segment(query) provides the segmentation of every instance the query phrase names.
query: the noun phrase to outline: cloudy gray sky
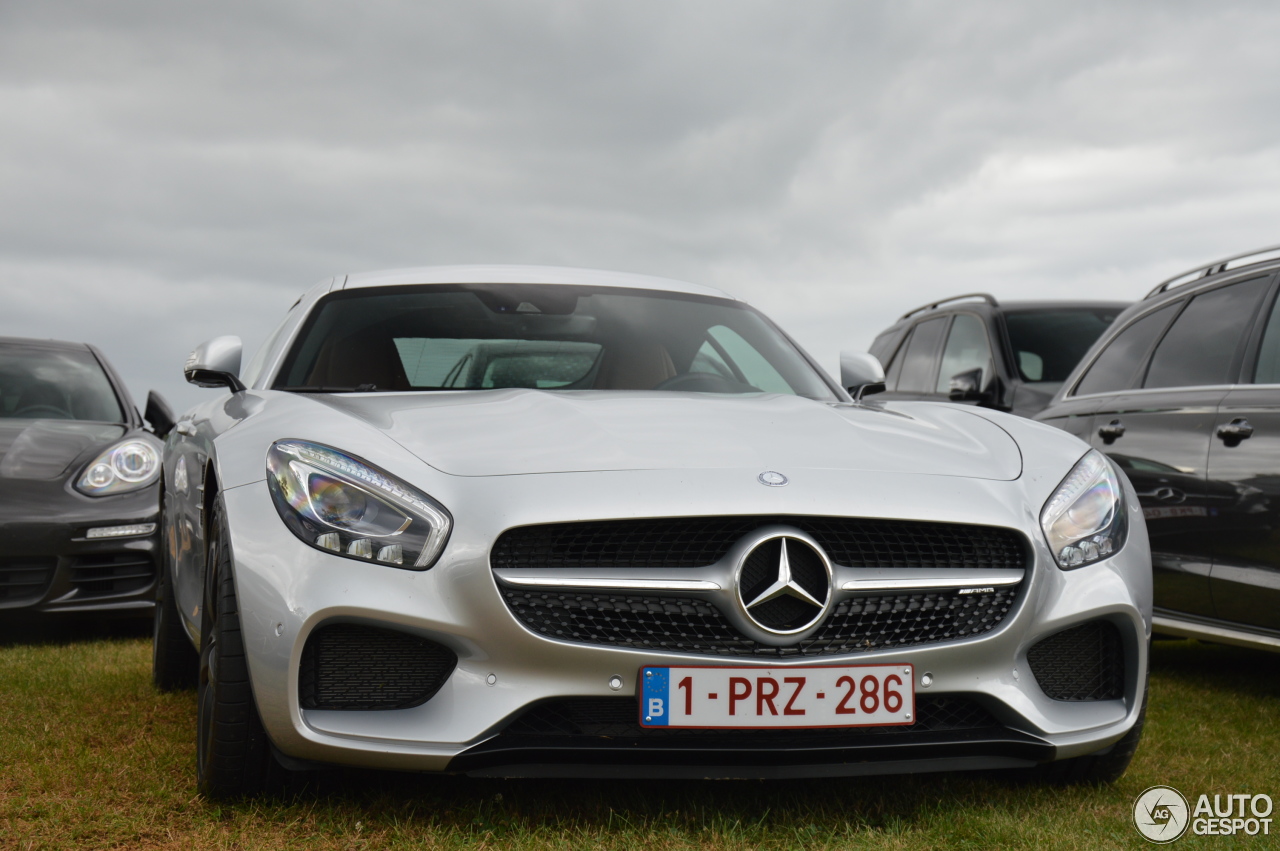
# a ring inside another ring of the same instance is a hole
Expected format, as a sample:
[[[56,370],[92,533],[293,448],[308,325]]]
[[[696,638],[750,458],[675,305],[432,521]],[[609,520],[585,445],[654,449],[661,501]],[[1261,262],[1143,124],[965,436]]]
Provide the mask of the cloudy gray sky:
[[[1280,7],[1272,2],[914,2],[702,0],[627,2],[232,2],[191,4],[119,2],[0,4],[0,334],[86,340],[103,347],[140,401],[154,386],[181,409],[209,394],[181,383],[180,364],[193,345],[215,334],[240,334],[250,353],[296,296],[314,281],[344,272],[441,263],[548,263],[658,274],[719,286],[764,308],[832,370],[840,348],[860,348],[907,307],[976,288],[1007,298],[1094,296],[1133,298],[1186,267],[1280,240]]]

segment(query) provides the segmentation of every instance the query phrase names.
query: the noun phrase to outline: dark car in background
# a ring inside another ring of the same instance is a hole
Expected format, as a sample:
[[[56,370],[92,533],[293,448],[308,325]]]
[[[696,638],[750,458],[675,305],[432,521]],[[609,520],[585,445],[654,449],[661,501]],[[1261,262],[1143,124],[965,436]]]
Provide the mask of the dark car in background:
[[[1280,306],[1280,246],[1216,261],[1164,282],[1126,311],[1095,345],[1038,419],[1076,434],[1110,456],[1129,476],[1138,494],[1151,538],[1154,573],[1155,627],[1159,632],[1280,650]]]
[[[157,551],[158,485],[162,444],[144,425],[122,381],[99,351],[86,344],[0,337],[0,616],[8,620],[19,614],[135,614],[150,617],[154,607]],[[162,429],[173,422],[162,400],[152,393],[147,416]]]
[[[990,294],[974,293],[942,300],[911,310],[876,338],[869,351],[886,366],[885,399],[958,401],[1031,417],[1048,403],[1083,355],[1128,304],[1123,302],[999,302]]]

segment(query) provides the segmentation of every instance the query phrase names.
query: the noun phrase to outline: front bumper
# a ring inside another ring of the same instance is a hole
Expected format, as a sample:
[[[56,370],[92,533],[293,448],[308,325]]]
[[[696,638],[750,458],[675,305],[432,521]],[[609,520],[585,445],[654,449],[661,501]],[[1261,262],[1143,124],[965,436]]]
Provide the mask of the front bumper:
[[[446,505],[484,504],[484,517],[461,514],[441,562],[427,572],[400,570],[328,555],[302,544],[281,524],[263,481],[224,490],[244,633],[255,697],[268,734],[286,759],[381,768],[514,776],[785,777],[1022,766],[1106,750],[1137,721],[1146,677],[1150,602],[1150,563],[1145,537],[1137,534],[1120,553],[1098,564],[1065,573],[1055,566],[1039,536],[1032,537],[1034,556],[1017,610],[986,635],[943,643],[814,659],[732,659],[562,642],[539,636],[520,625],[502,600],[487,558],[496,534],[513,525],[595,517],[625,489],[630,516],[672,516],[674,512],[668,473],[559,474],[556,495],[571,494],[551,511],[540,476],[506,477],[499,494],[490,480],[459,480]],[[928,688],[917,680],[917,697],[960,697],[976,703],[998,721],[998,729],[913,734],[894,740],[828,737],[821,741],[766,741],[766,737],[676,742],[623,735],[534,740],[510,734],[507,726],[533,707],[565,699],[634,697],[640,666],[690,663],[778,668],[836,664],[903,663],[932,678]],[[314,630],[339,621],[408,632],[445,645],[459,657],[453,673],[429,702],[413,708],[377,711],[308,710],[301,707],[298,675],[306,641]],[[1124,682],[1121,698],[1062,702],[1046,697],[1029,669],[1026,652],[1043,638],[1092,620],[1115,625],[1124,650]],[[950,480],[946,489],[914,500],[912,514],[1033,529],[1034,512],[1009,497],[1011,483]],[[858,495],[814,504],[799,488],[770,496],[772,513],[856,516],[871,512]],[[715,474],[684,483],[680,503],[721,506],[724,513],[762,513],[759,505],[726,505],[716,496],[732,492]],[[867,482],[866,493],[882,493],[904,486],[899,475],[895,485]],[[946,512],[932,510],[932,500],[953,506]]]
[[[71,614],[151,616],[154,606],[159,540],[158,532],[143,536],[86,539],[89,528],[159,523],[156,488],[114,496],[89,498],[70,491],[61,483],[36,482],[44,488],[22,488],[10,482],[13,487],[0,502],[0,610],[5,616]]]

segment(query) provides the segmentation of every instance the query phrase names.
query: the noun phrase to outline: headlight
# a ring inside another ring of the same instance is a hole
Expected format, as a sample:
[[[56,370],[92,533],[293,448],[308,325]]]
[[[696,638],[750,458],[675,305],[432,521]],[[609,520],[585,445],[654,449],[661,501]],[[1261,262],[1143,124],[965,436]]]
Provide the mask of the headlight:
[[[267,482],[274,504],[286,526],[300,539],[318,549],[355,559],[417,569],[429,568],[442,551],[451,528],[451,519],[446,510],[428,496],[366,462],[326,446],[298,440],[280,440],[271,447],[267,456]]]
[[[151,485],[157,480],[160,470],[160,453],[158,447],[143,439],[132,439],[107,449],[94,459],[84,470],[75,485],[76,489],[89,496],[101,496],[138,490]]]
[[[1085,455],[1057,488],[1042,510],[1041,524],[1052,554],[1062,569],[1072,569],[1109,557],[1123,546],[1127,532],[1121,483],[1118,475],[1104,456],[1095,450]]]

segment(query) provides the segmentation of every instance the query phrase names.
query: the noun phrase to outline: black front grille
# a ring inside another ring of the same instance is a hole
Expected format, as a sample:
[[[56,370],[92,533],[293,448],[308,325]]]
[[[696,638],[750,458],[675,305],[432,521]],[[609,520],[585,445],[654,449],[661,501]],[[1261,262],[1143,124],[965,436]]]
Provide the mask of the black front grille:
[[[615,738],[693,738],[748,737],[759,744],[836,738],[844,742],[853,737],[897,736],[916,733],[999,729],[1001,725],[987,710],[974,700],[961,696],[928,697],[918,695],[916,699],[916,722],[911,725],[809,730],[724,730],[645,728],[639,724],[636,698],[570,698],[544,703],[527,710],[504,729],[503,735],[529,737],[576,738],[604,737]]]
[[[1119,631],[1114,624],[1104,621],[1092,621],[1058,633],[1040,641],[1028,651],[1028,662],[1032,672],[1045,694],[1052,699],[1066,701],[1108,700],[1121,698],[1124,687],[1124,660]]]
[[[27,601],[38,600],[45,592],[52,580],[56,566],[56,558],[31,558],[17,557],[15,558],[0,558],[0,603],[17,603]]]
[[[725,557],[739,538],[762,526],[780,524],[791,526],[813,536],[834,563],[852,567],[1027,568],[1028,554],[1025,538],[1014,530],[996,527],[895,520],[793,516],[744,516],[736,517],[673,518],[597,521],[517,527],[500,535],[491,552],[491,566],[496,569],[523,568],[651,568],[707,566]]]
[[[149,554],[127,552],[114,554],[77,556],[70,560],[70,582],[77,590],[77,599],[108,597],[140,591],[151,584],[155,577],[155,566]]]
[[[714,605],[697,599],[647,595],[625,595],[532,591],[507,587],[501,589],[508,606],[520,621],[540,635],[567,641],[654,650],[733,656],[822,656],[903,647],[978,635],[991,630],[1013,609],[1017,593],[1017,587],[1000,587],[986,593],[961,594],[958,590],[851,598],[836,605],[816,634],[789,647],[774,647],[756,642],[739,634]]]
[[[452,650],[430,640],[396,631],[344,623],[321,627],[311,634],[304,648],[299,676],[300,701],[303,708],[338,710],[380,710],[409,708],[423,704],[437,692],[453,671],[458,659]]]

